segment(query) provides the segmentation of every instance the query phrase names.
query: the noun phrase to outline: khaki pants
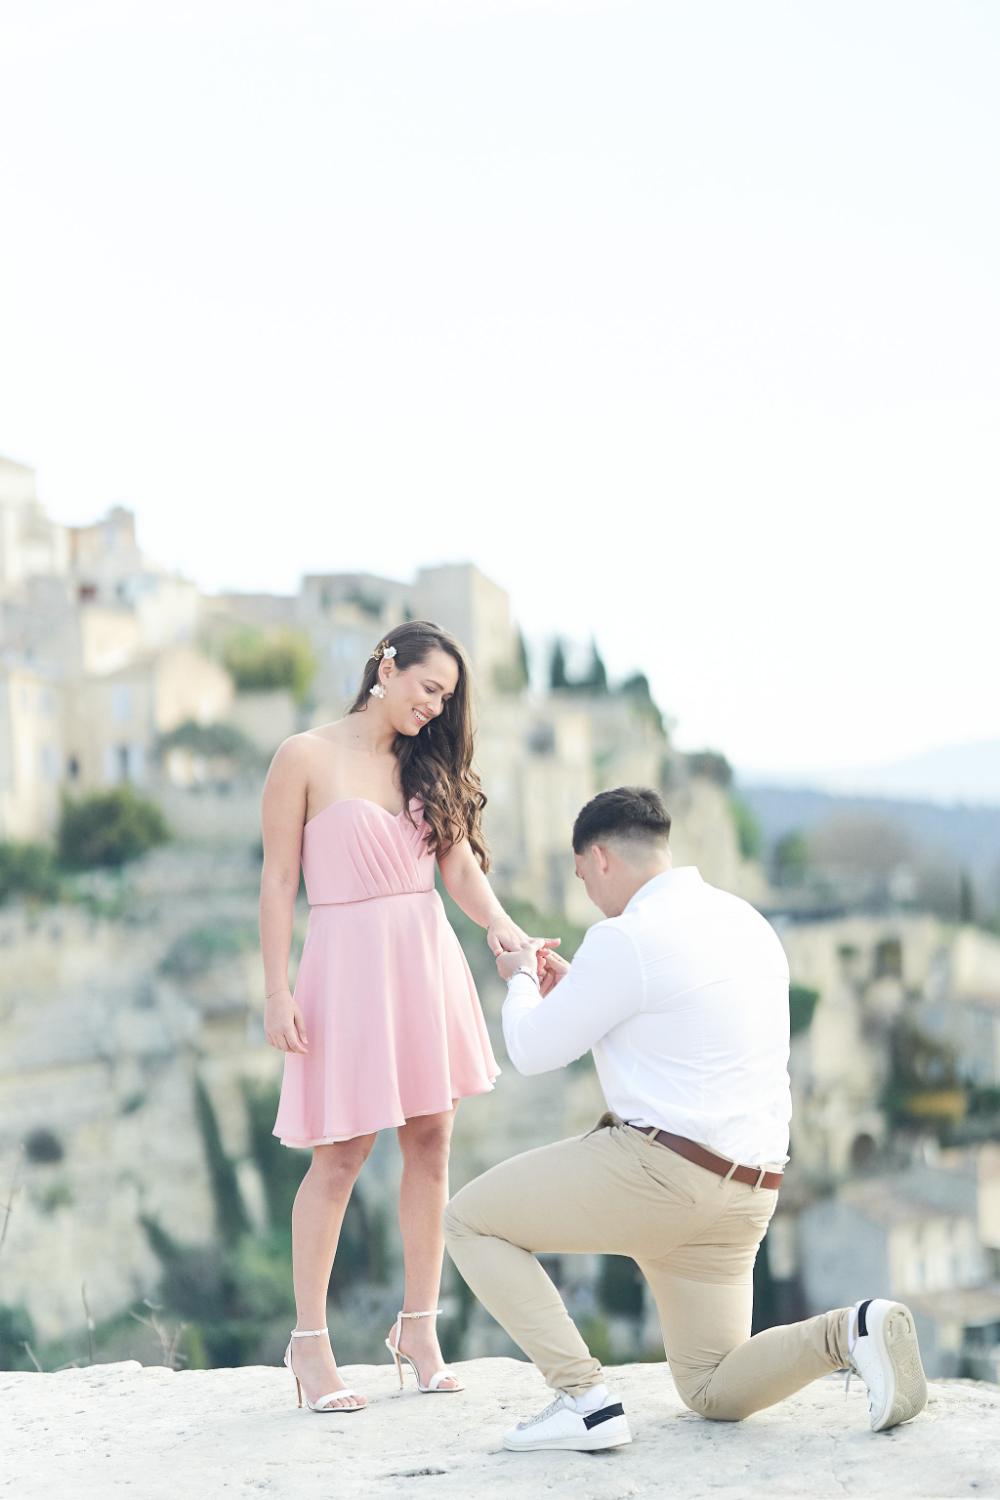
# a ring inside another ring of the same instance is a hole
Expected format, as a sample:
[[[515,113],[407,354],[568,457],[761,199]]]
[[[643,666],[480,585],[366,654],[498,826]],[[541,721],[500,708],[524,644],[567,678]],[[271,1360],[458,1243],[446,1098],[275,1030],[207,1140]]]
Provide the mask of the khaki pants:
[[[597,1253],[627,1255],[636,1261],[656,1299],[667,1357],[679,1395],[690,1408],[711,1419],[738,1420],[785,1397],[819,1377],[846,1365],[848,1308],[826,1313],[796,1324],[774,1327],[750,1338],[753,1264],[777,1202],[777,1190],[758,1190],[695,1165],[606,1112],[591,1132],[520,1155],[491,1169],[458,1192],[445,1210],[445,1232],[452,1259],[480,1301],[535,1363],[553,1389],[579,1395],[602,1380],[601,1365],[591,1355],[535,1253]]]

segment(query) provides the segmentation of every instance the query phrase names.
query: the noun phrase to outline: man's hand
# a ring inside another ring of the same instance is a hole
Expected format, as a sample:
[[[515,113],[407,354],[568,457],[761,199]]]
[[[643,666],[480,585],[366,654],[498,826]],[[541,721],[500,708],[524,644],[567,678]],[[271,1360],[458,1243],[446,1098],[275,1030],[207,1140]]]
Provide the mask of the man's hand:
[[[498,954],[497,959],[497,969],[501,978],[508,980],[522,967],[534,969],[540,982],[544,964],[553,947],[559,943],[560,939],[536,939],[529,939],[526,945],[512,952]]]
[[[540,991],[543,997],[548,995],[551,991],[570,970],[571,964],[559,955],[549,950],[542,950],[540,956],[543,966],[540,976]]]

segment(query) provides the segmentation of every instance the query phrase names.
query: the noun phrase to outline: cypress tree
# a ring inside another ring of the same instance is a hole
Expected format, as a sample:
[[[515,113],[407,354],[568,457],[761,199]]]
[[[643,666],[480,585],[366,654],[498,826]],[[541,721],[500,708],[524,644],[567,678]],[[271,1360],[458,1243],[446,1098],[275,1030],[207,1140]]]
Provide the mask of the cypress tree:
[[[550,663],[550,686],[553,691],[567,690],[571,685],[567,676],[565,652],[561,637],[557,637],[554,643]]]

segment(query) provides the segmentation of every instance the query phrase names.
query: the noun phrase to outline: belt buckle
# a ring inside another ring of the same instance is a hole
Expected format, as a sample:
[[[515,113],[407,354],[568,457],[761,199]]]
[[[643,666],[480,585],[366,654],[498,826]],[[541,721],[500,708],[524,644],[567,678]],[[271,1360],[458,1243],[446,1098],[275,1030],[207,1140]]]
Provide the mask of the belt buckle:
[[[766,1168],[761,1166],[757,1180],[752,1186],[752,1191],[757,1192],[760,1188],[766,1175]]]

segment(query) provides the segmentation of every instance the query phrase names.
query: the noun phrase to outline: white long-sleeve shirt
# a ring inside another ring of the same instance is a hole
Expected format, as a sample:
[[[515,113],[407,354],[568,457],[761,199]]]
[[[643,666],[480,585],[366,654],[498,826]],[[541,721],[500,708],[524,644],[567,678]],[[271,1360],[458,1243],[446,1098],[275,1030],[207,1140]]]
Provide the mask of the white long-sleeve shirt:
[[[589,929],[567,973],[544,999],[530,975],[519,974],[510,983],[502,1017],[506,1046],[515,1069],[529,1075],[561,1068],[591,1048],[608,1107],[628,1121],[654,1126],[695,1140],[722,1156],[746,1165],[783,1164],[787,1159],[791,1102],[787,1066],[789,1053],[788,962],[779,940],[770,924],[750,904],[705,882],[694,865],[664,871],[643,884],[619,916],[600,921]]]

